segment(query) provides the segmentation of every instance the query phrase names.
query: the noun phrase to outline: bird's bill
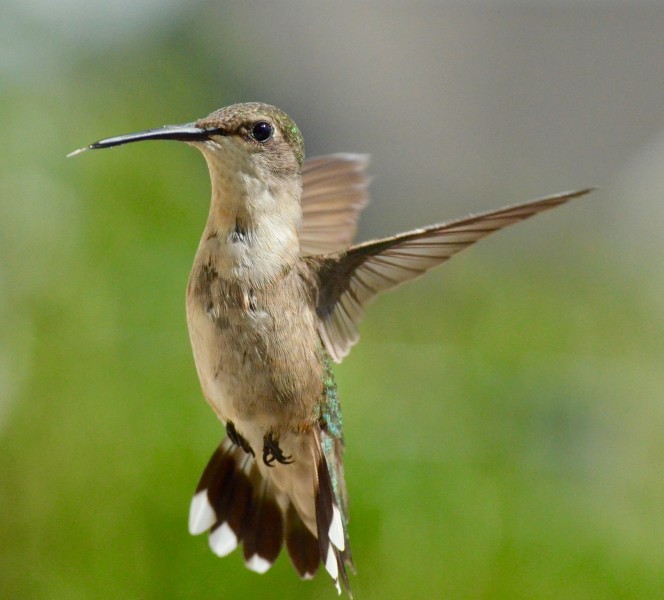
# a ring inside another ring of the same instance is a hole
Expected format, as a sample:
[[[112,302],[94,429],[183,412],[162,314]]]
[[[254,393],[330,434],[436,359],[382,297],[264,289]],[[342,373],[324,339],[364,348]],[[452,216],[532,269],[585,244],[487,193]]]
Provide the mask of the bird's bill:
[[[74,151],[67,155],[69,158],[88,150],[108,148],[133,142],[149,140],[172,140],[188,142],[205,141],[209,139],[212,135],[224,133],[219,129],[206,129],[198,127],[193,123],[179,125],[170,125],[138,132],[113,137],[104,139]]]

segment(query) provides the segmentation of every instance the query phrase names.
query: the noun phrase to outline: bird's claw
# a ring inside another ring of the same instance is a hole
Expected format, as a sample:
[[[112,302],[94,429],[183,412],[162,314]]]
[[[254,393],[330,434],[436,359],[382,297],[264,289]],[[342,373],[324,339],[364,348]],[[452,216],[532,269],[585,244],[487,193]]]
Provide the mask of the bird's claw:
[[[274,460],[282,464],[292,464],[291,456],[285,456],[282,451],[277,440],[275,440],[272,432],[269,433],[264,436],[263,459],[264,464],[269,467],[273,467]]]
[[[240,434],[239,434],[231,421],[226,422],[226,429],[227,435],[233,444],[237,446],[242,448],[244,451],[253,456],[256,456],[253,450],[246,439]]]

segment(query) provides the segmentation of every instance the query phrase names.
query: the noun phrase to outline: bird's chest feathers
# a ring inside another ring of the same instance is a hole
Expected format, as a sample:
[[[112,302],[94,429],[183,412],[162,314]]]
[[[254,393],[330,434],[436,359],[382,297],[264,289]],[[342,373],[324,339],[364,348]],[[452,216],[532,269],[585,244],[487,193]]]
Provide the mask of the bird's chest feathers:
[[[219,333],[232,328],[232,335],[242,334],[250,336],[263,334],[272,327],[271,322],[274,318],[273,312],[267,303],[264,293],[258,292],[251,287],[227,280],[220,276],[213,264],[209,263],[201,265],[193,272],[189,287],[188,300],[196,310],[208,323],[212,323]]]
[[[261,287],[280,277],[284,270],[296,262],[299,252],[298,230],[301,214],[297,191],[286,184],[274,181],[268,174],[241,168],[229,169],[214,169],[212,201],[207,223],[197,254],[197,263],[211,263],[220,277],[230,282]]]

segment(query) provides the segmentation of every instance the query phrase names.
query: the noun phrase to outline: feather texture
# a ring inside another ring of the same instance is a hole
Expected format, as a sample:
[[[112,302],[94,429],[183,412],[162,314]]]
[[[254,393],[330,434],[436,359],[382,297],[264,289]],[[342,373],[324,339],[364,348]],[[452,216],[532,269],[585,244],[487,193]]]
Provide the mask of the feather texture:
[[[328,444],[334,456],[337,441],[315,426],[304,438],[306,453],[295,464],[278,465],[274,468],[259,467],[254,456],[226,437],[213,454],[201,478],[191,504],[190,515],[190,533],[197,534],[209,530],[209,544],[212,551],[220,557],[226,556],[242,543],[246,567],[258,573],[265,573],[279,556],[284,540],[294,567],[302,579],[312,579],[322,562],[339,591],[342,586],[351,595],[346,567],[352,565],[347,532],[347,515],[338,490],[340,474],[338,465],[328,465],[324,444]],[[294,490],[287,491],[283,486],[308,474],[308,483],[298,480]]]
[[[351,154],[335,154],[316,158],[305,161],[302,168],[302,178],[303,190],[301,203],[302,211],[302,223],[299,233],[300,249],[303,256],[326,254],[341,251],[350,246],[355,236],[359,214],[369,201],[367,189],[370,181],[365,172],[370,160],[367,155]]]
[[[319,301],[317,311],[320,320],[319,333],[331,358],[340,363],[360,337],[357,326],[363,315],[363,307],[376,295],[422,275],[428,270],[444,262],[457,253],[494,232],[588,193],[591,188],[578,191],[560,194],[467,217],[446,223],[414,230],[394,236],[353,246],[346,253],[311,261],[312,268],[316,270],[320,282]]]

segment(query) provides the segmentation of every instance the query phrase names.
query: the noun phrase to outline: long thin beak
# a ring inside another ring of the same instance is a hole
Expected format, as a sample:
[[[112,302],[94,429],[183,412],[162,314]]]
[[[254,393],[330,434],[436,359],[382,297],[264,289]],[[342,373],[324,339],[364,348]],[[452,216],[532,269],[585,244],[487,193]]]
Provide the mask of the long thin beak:
[[[66,157],[71,157],[79,154],[87,150],[108,148],[133,142],[148,140],[172,140],[188,142],[209,140],[211,135],[223,135],[224,131],[218,128],[208,129],[203,129],[196,126],[192,123],[180,125],[169,125],[157,128],[104,139],[69,153]]]

